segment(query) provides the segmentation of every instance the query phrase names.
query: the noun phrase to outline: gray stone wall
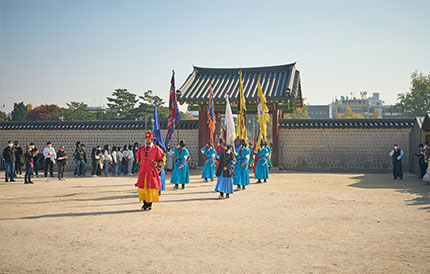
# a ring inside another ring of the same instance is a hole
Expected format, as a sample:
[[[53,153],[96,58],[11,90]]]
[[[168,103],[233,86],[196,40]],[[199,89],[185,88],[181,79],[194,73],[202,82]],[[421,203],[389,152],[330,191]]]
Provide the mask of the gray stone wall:
[[[403,167],[404,171],[409,170],[409,133],[411,130],[407,128],[403,129],[385,129],[381,128],[371,129],[350,128],[346,129],[291,129],[281,128],[279,131],[279,163],[286,167],[287,170],[321,170],[334,171],[338,170],[343,171],[389,171],[391,168],[391,157],[387,156],[395,142],[404,150]]]
[[[81,141],[86,147],[88,169],[91,165],[91,151],[94,146],[107,144],[114,146],[132,145],[136,142],[141,145],[145,142],[142,138],[147,130],[0,130],[0,143],[2,148],[7,146],[7,140],[18,140],[23,148],[32,141],[41,151],[46,145],[47,141],[51,141],[56,151],[60,145],[64,145],[66,153],[70,156],[72,156],[77,141]],[[184,140],[192,156],[191,163],[195,164],[197,162],[198,142],[198,129],[192,129],[188,130],[179,130],[180,139]],[[177,144],[177,136],[176,130],[169,145]],[[70,160],[67,169],[70,170],[75,166]],[[167,130],[162,130],[162,136],[166,136]]]

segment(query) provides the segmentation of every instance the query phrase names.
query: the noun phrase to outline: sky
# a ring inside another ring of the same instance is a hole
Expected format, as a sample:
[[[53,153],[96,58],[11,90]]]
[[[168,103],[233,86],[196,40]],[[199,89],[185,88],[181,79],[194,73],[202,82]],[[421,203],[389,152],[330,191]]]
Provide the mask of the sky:
[[[145,90],[152,90],[167,101],[172,68],[176,73],[176,88],[180,87],[192,70],[192,66],[213,67],[241,67],[275,65],[297,62],[296,67],[300,72],[303,94],[308,104],[328,104],[336,97],[353,94],[358,97],[360,91],[379,92],[386,104],[395,104],[398,93],[410,90],[410,74],[415,71],[430,73],[430,0],[348,1],[252,1],[186,1],[10,1],[0,0],[0,103],[2,111],[11,112],[14,102],[22,102],[36,106],[42,104],[56,104],[63,106],[72,101],[82,101],[92,106],[106,105],[106,99],[116,88],[124,88],[141,96]]]

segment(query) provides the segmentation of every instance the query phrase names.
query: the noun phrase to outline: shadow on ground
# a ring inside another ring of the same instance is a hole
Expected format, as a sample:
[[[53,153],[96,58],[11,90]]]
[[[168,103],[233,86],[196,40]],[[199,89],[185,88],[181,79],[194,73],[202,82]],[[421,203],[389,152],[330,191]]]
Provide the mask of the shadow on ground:
[[[421,210],[430,210],[430,186],[426,183],[419,179],[415,178],[408,178],[406,177],[402,180],[393,180],[391,175],[385,174],[363,174],[365,175],[351,177],[351,179],[357,179],[361,181],[357,182],[348,186],[352,187],[372,189],[392,189],[396,190],[396,192],[413,194],[417,196],[416,198],[409,200],[405,200],[406,205],[415,206],[422,206],[418,208]]]

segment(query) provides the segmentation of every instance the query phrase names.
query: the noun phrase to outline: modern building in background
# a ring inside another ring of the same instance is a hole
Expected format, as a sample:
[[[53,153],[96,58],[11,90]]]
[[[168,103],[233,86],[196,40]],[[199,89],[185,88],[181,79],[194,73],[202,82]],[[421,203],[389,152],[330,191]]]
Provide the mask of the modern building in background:
[[[329,105],[309,105],[308,108],[308,114],[311,119],[323,119],[332,118],[331,115],[331,109]]]
[[[333,102],[329,105],[331,110],[331,114],[330,118],[336,118],[342,115],[346,112],[347,107],[351,107],[351,108],[354,113],[362,115],[365,118],[400,118],[400,113],[391,105],[384,105],[384,102],[380,98],[380,94],[376,92],[373,93],[371,97],[367,97],[367,92],[360,92],[360,98],[354,97],[343,96],[339,99],[336,98]]]

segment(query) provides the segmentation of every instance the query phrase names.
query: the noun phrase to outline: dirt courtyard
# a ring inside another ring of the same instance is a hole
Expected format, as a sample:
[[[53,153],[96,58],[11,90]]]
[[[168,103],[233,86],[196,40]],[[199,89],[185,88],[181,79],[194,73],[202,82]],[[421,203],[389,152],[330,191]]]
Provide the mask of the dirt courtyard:
[[[79,178],[69,176],[65,183],[52,178],[35,178],[35,185],[24,185],[22,179],[15,183],[0,183],[0,273],[430,273],[430,186],[410,176],[402,181],[392,181],[390,174],[271,173],[269,183],[256,185],[253,181],[247,190],[234,193],[229,200],[218,200],[214,188],[215,182],[203,183],[198,172],[192,172],[191,181],[185,190],[174,191],[170,185],[150,212],[141,212],[134,183],[137,177]]]

